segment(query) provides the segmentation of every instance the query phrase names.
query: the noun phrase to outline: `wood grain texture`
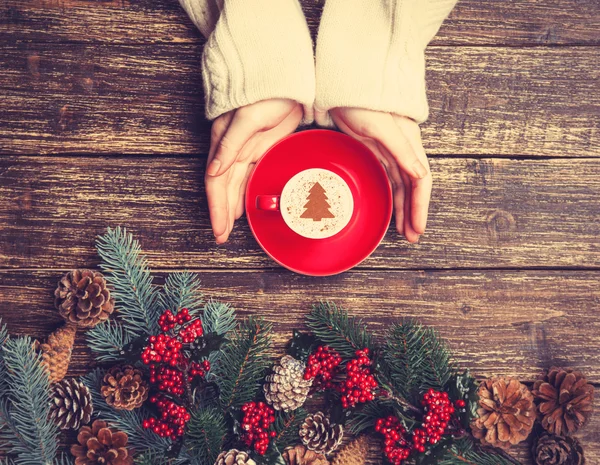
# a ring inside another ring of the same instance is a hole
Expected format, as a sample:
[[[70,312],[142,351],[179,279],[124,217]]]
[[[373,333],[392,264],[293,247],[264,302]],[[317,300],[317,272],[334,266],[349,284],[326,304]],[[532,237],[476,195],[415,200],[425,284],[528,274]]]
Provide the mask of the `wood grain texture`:
[[[94,237],[108,226],[126,225],[139,237],[154,267],[169,268],[262,268],[275,266],[257,246],[244,218],[237,223],[229,243],[223,246],[214,245],[203,189],[204,158],[10,157],[0,158],[0,260],[0,268],[67,268],[94,260]],[[361,266],[372,268],[400,268],[595,267],[600,266],[600,224],[598,220],[600,191],[600,163],[595,159],[573,161],[560,159],[538,160],[470,159],[453,158],[431,160],[435,182],[428,229],[420,245],[408,245],[391,229],[375,254]]]
[[[4,0],[0,5],[0,41],[77,42],[116,43],[199,43],[202,39],[176,0],[118,0],[106,0],[101,2],[90,0]],[[588,44],[599,44],[600,11],[595,0],[513,0],[509,2],[502,0],[461,0],[434,41],[434,45],[448,44],[467,45],[496,44],[511,45]],[[317,30],[323,2],[312,0],[302,0],[303,8],[314,36]]]
[[[0,83],[0,154],[71,153],[174,154],[207,153],[210,122],[204,120],[200,70],[201,45],[98,46],[79,44],[62,45],[21,43],[0,49],[0,59],[5,65]],[[432,119],[423,126],[423,136],[428,154],[588,157],[600,154],[600,47],[545,48],[435,47],[428,51],[428,83]]]

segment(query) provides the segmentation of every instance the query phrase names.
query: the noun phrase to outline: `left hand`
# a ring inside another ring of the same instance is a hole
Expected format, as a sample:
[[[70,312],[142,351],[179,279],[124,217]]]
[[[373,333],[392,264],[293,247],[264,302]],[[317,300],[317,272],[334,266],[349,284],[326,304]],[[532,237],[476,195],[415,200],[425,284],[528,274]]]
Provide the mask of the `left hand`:
[[[330,115],[339,129],[368,146],[379,159],[386,169],[393,191],[396,228],[410,243],[416,243],[425,231],[432,188],[432,178],[428,161],[422,143],[420,129],[417,123],[409,118],[388,113],[356,108],[339,107],[330,110]]]

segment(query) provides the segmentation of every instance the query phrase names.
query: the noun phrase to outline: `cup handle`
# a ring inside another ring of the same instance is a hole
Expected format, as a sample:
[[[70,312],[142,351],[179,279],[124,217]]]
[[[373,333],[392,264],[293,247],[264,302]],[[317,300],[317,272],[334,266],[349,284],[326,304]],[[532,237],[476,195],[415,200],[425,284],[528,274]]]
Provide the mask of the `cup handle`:
[[[280,195],[258,195],[256,198],[256,209],[262,210],[279,211],[280,207]]]

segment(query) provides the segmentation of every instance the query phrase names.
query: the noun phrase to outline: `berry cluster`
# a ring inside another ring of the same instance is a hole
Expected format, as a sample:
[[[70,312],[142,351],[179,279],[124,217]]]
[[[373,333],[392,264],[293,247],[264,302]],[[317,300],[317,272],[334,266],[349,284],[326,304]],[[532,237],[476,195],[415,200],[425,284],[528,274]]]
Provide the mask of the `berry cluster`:
[[[160,394],[150,398],[150,402],[156,405],[159,414],[159,418],[150,418],[143,421],[143,427],[147,429],[152,429],[153,432],[162,437],[167,437],[175,441],[184,434],[185,425],[189,421],[191,417],[187,410],[173,401]]]
[[[430,389],[424,395],[421,403],[425,411],[421,428],[416,428],[413,433],[413,446],[416,451],[421,452],[425,452],[425,443],[436,444],[445,433],[448,424],[455,411],[455,409],[450,400],[447,392],[441,392]]]
[[[369,348],[356,351],[356,357],[349,362],[346,367],[347,377],[338,388],[342,395],[341,400],[343,408],[347,409],[355,406],[359,403],[365,403],[374,399],[375,395],[375,389],[379,386],[371,370],[372,361],[369,357]]]
[[[408,458],[412,450],[411,445],[407,439],[407,432],[396,416],[389,416],[386,418],[377,419],[375,430],[384,436],[384,454],[389,462],[393,465],[399,465]]]
[[[266,404],[262,402],[248,402],[242,406],[243,419],[242,420],[242,440],[248,447],[252,447],[257,454],[264,455],[268,449],[270,441],[276,434],[275,430],[270,430],[271,426],[275,421],[275,417],[274,410]]]
[[[342,359],[338,352],[328,346],[320,346],[309,356],[304,376],[304,380],[309,380],[314,378],[313,386],[318,389],[328,389],[333,387],[332,381],[337,371],[338,367],[341,363]]]
[[[196,378],[203,378],[210,369],[210,363],[206,360],[199,363],[190,361],[190,345],[203,335],[203,329],[201,320],[192,318],[187,309],[183,309],[175,314],[169,310],[165,311],[159,318],[159,325],[161,329],[161,334],[150,336],[147,345],[143,349],[141,356],[143,363],[149,366],[151,384],[159,393],[151,398],[150,402],[156,405],[158,412],[157,418],[151,418],[143,422],[144,428],[152,429],[156,433],[163,437],[168,437],[174,440],[184,434],[185,426],[190,417],[186,407],[192,400],[184,398],[190,391],[190,383]]]

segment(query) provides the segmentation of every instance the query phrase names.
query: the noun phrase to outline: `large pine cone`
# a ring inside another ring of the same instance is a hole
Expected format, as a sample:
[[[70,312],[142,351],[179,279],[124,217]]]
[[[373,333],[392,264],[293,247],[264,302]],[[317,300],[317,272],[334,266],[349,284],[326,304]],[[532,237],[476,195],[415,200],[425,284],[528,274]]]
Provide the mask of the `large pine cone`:
[[[365,465],[369,451],[368,436],[361,436],[342,448],[336,455],[331,465]]]
[[[90,422],[93,411],[92,399],[89,389],[81,382],[74,379],[66,379],[54,384],[52,392],[50,410],[50,418],[62,429],[71,429],[78,430],[81,426]]]
[[[304,445],[310,450],[327,455],[331,453],[337,449],[341,443],[343,438],[343,429],[342,425],[336,424],[331,424],[330,419],[321,412],[318,412],[313,415],[308,415],[301,426],[299,434]]]
[[[525,440],[530,434],[534,424],[536,416],[535,407],[532,394],[527,388],[515,378],[498,377],[483,381],[478,389],[479,401],[478,418],[471,423],[472,433],[477,438],[485,445],[489,445],[506,449]]]
[[[288,412],[296,409],[302,406],[305,402],[310,390],[312,383],[312,379],[308,380],[304,380],[305,364],[286,354],[274,367],[274,373],[266,377],[266,382],[264,385],[264,391],[267,402],[276,410],[281,410]]]
[[[61,381],[66,375],[70,363],[76,332],[76,327],[72,325],[66,324],[50,335],[47,342],[39,345],[38,349],[41,353],[42,359],[42,363],[46,368],[50,382],[55,383]]]
[[[543,378],[535,382],[533,391],[541,417],[542,426],[548,431],[557,435],[569,435],[579,430],[591,417],[593,410],[593,403],[594,387],[589,383],[581,372],[570,369],[564,369],[553,366]]]
[[[533,449],[533,457],[536,465],[585,465],[585,460],[582,447],[576,438],[558,436],[544,433],[537,441]]]
[[[118,410],[132,410],[141,406],[148,397],[149,387],[144,379],[141,371],[129,365],[123,366],[116,366],[108,370],[103,379],[101,389],[101,393],[108,405]]]
[[[78,435],[77,440],[79,444],[72,445],[70,451],[75,458],[75,465],[133,465],[133,458],[130,451],[127,448],[128,437],[126,433],[122,432],[118,432],[108,427],[107,423],[100,420],[95,420],[91,427],[87,426],[82,427]]]
[[[247,453],[236,449],[230,449],[232,450],[222,452],[218,457],[214,465],[256,465],[255,461],[251,459]]]
[[[308,450],[304,445],[298,445],[294,447],[289,447],[285,449],[282,455],[287,465],[329,465],[329,462],[325,456],[316,452]]]
[[[80,327],[90,328],[103,321],[107,320],[114,309],[114,298],[112,298],[106,282],[102,274],[91,270],[73,270],[65,275],[60,281],[55,293],[55,305],[62,317],[67,321]]]

